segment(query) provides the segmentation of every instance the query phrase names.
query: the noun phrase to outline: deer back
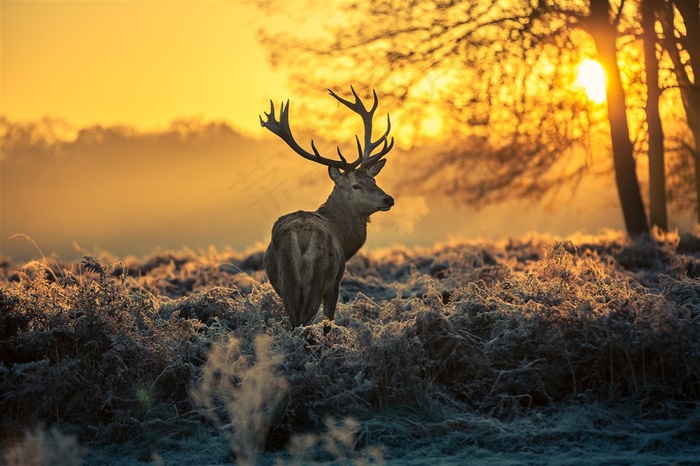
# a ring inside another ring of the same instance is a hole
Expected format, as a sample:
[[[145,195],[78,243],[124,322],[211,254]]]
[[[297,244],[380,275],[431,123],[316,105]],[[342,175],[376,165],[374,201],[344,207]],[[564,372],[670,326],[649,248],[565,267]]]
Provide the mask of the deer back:
[[[279,217],[273,227],[271,241],[264,258],[264,267],[271,283],[282,299],[293,326],[303,325],[309,322],[317,312],[324,296],[332,289],[337,289],[343,274],[345,265],[345,255],[339,242],[329,225],[328,220],[316,212],[299,211]]]

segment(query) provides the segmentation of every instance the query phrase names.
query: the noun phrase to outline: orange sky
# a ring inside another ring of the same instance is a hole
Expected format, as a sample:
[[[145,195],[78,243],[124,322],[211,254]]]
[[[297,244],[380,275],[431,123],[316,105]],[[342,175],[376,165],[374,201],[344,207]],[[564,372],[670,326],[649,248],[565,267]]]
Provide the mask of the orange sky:
[[[257,30],[264,26],[269,31],[288,29],[318,32],[327,18],[306,18],[303,27],[299,22],[309,12],[300,10],[296,19],[277,15],[271,19],[251,1],[140,1],[130,2],[2,1],[2,99],[0,112],[12,121],[34,121],[46,116],[63,119],[76,127],[119,124],[146,130],[165,129],[174,119],[197,117],[204,121],[223,120],[249,135],[261,135],[265,144],[274,144],[276,156],[288,157],[309,173],[318,168],[299,162],[281,143],[259,126],[258,114],[269,108],[269,100],[297,99],[286,86],[284,72],[271,70],[264,48],[257,41]],[[157,247],[199,247],[232,245],[239,250],[255,240],[264,241],[276,216],[298,209],[314,210],[331,189],[324,170],[316,170],[325,182],[317,186],[289,187],[290,196],[282,196],[264,214],[235,188],[243,160],[249,163],[271,155],[224,144],[218,156],[202,152],[180,156],[201,158],[198,166],[174,175],[154,166],[142,174],[137,163],[129,169],[145,178],[132,186],[115,174],[95,169],[81,177],[71,165],[60,168],[68,174],[46,173],[46,181],[33,171],[20,180],[3,173],[3,203],[2,252],[21,258],[37,254],[28,244],[25,252],[15,252],[25,242],[9,237],[18,233],[27,234],[48,252],[69,250],[73,241],[125,254],[144,254]],[[467,206],[454,207],[449,200],[426,199],[418,192],[400,200],[392,211],[375,216],[367,246],[394,244],[430,244],[453,235],[496,236],[519,235],[532,230],[563,234],[580,229],[621,226],[619,209],[604,199],[581,208],[571,206],[555,215],[541,207],[516,203],[475,211]],[[129,156],[143,162],[156,150],[155,146]],[[111,238],[76,221],[78,217],[116,237]],[[125,201],[124,186],[136,200]],[[292,179],[300,178],[298,171],[285,173]],[[49,190],[44,196],[36,196],[39,188]],[[81,179],[95,183],[91,191]],[[415,231],[403,224],[416,224]],[[50,222],[47,212],[56,217]]]
[[[287,96],[283,75],[273,71],[267,62],[264,48],[256,41],[256,32],[267,18],[251,1],[161,2],[68,2],[2,1],[2,113],[14,120],[35,120],[47,115],[62,118],[77,126],[97,124],[123,124],[145,128],[161,128],[178,117],[201,117],[206,120],[224,119],[244,131],[262,135],[257,117],[271,96]]]

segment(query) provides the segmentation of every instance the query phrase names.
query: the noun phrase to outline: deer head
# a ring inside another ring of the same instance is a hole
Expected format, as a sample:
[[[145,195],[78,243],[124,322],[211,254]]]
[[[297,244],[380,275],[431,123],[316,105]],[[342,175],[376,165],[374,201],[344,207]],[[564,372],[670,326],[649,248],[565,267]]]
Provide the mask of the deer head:
[[[373,104],[369,111],[351,85],[354,102],[342,98],[329,89],[330,95],[361,117],[364,129],[363,139],[356,135],[358,157],[349,163],[337,146],[338,159],[332,159],[321,155],[312,139],[311,144],[312,152],[307,151],[299,145],[293,137],[289,123],[289,101],[281,103],[279,120],[276,119],[274,104],[270,101],[271,111],[265,114],[266,120],[260,117],[261,125],[285,141],[289,147],[304,158],[328,167],[328,172],[335,185],[336,189],[343,192],[344,196],[359,215],[368,216],[377,211],[388,211],[393,205],[395,201],[376,185],[374,178],[384,166],[387,161],[383,158],[394,146],[394,138],[388,139],[391,128],[390,116],[387,112],[387,129],[377,140],[372,141],[373,118],[378,105],[377,92],[373,90]]]

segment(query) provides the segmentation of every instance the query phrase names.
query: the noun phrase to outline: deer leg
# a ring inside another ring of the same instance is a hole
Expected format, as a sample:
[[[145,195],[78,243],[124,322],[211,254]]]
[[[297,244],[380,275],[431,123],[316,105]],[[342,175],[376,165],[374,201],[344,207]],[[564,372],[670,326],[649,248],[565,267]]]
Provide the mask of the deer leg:
[[[324,316],[331,321],[334,320],[334,316],[337,305],[338,298],[339,294],[339,281],[330,285],[324,294],[323,301]]]
[[[301,305],[301,296],[298,288],[290,287],[283,293],[279,293],[282,298],[283,304],[293,329],[301,325],[301,314],[302,310]]]
[[[324,298],[323,305],[324,311],[324,315],[328,320],[333,320],[335,312],[337,306],[338,290],[336,289],[335,291],[327,294]]]
[[[329,279],[324,290],[323,299],[324,316],[329,320],[334,320],[334,316],[337,305],[340,284],[345,270],[345,265],[342,254],[340,252],[335,259],[335,270],[331,272],[333,275],[331,279]]]
[[[323,309],[325,318],[324,321],[324,336],[328,335],[331,329],[330,321],[333,321],[335,312],[337,306],[337,302],[339,291],[339,284],[332,283],[325,292],[323,298]]]
[[[321,296],[316,292],[305,296],[303,307],[300,312],[301,318],[301,324],[306,325],[310,323],[313,319],[317,313],[321,304]]]

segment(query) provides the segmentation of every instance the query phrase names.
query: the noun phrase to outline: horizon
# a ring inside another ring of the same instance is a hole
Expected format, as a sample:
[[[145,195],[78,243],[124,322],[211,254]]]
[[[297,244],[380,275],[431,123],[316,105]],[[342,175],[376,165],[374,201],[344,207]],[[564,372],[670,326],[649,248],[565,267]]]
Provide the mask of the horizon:
[[[345,116],[321,85],[304,93],[293,91],[287,69],[271,66],[272,52],[262,44],[262,32],[303,32],[310,37],[326,35],[336,18],[327,18],[318,7],[285,15],[271,14],[253,1],[218,1],[196,2],[1,2],[2,124],[25,126],[54,122],[64,153],[41,164],[35,156],[10,166],[6,147],[2,155],[2,255],[18,260],[35,259],[40,252],[21,234],[35,241],[43,254],[76,257],[87,251],[104,250],[119,256],[148,254],[159,249],[230,247],[241,250],[266,240],[276,217],[294,210],[314,210],[331,191],[325,171],[303,161],[260,125],[259,116],[269,109],[269,103],[289,99],[294,103],[292,127],[299,126],[300,142],[307,147],[312,137],[325,146],[352,145],[356,130],[339,121]],[[401,178],[411,171],[411,160],[438,152],[451,136],[443,132],[442,120],[431,111],[421,125],[428,137],[419,144],[414,140],[409,115],[380,103],[380,113],[389,112],[397,146],[387,158],[392,169],[380,175],[378,183],[398,200],[394,210],[373,215],[366,247],[429,245],[456,237],[500,239],[534,232],[561,236],[624,229],[612,172],[584,177],[574,193],[568,185],[540,200],[516,199],[479,208],[405,186]],[[431,100],[451,85],[449,75],[427,75],[422,91]],[[237,135],[215,134],[208,147],[195,137],[215,123],[226,125]],[[669,226],[686,232],[695,223],[685,213],[674,213]],[[593,74],[580,76],[577,83],[591,99],[596,83]],[[319,101],[318,129],[308,125],[310,102]],[[19,152],[36,155],[47,149],[20,141]],[[126,131],[111,138],[96,133],[118,128]],[[338,141],[328,141],[329,126],[338,132]],[[361,82],[357,91],[368,93],[372,83]],[[603,159],[610,150],[606,142],[597,151]],[[180,139],[166,135],[182,130]]]
[[[40,258],[39,248],[45,256],[56,254],[65,261],[101,250],[122,258],[129,255],[144,256],[157,251],[187,248],[202,250],[212,246],[220,250],[230,247],[240,251],[265,242],[277,216],[296,210],[315,210],[329,194],[332,187],[325,170],[296,156],[284,143],[273,137],[260,138],[222,129],[221,122],[181,121],[181,130],[142,131],[119,127],[83,127],[73,139],[47,142],[26,133],[3,157],[3,199],[2,254],[19,261]],[[400,175],[413,158],[422,154],[396,148],[387,158],[395,170],[380,174],[378,182],[398,200],[394,210],[373,214],[366,248],[373,249],[398,245],[427,246],[457,238],[496,240],[536,233],[564,236],[579,232],[595,234],[608,229],[622,229],[621,213],[609,194],[615,192],[610,179],[603,191],[600,182],[584,182],[573,196],[565,192],[549,202],[513,201],[476,209],[467,205],[454,205],[453,200],[422,194],[402,185]],[[187,186],[186,190],[172,188],[176,186]]]

